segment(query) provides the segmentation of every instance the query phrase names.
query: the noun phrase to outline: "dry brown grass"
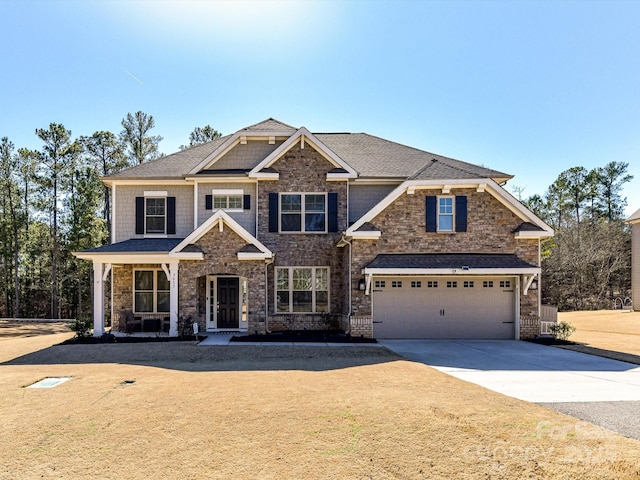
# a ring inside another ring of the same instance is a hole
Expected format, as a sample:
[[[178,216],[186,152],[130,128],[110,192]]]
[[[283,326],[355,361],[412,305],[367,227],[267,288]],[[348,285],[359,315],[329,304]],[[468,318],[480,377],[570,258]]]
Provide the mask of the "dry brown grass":
[[[497,394],[446,375],[421,364],[404,361],[384,349],[373,347],[197,347],[194,343],[75,346],[52,346],[70,334],[54,334],[30,338],[16,338],[0,341],[0,467],[0,479],[60,478],[265,479],[295,478],[360,479],[538,478],[631,479],[640,476],[640,443],[548,409]],[[52,389],[40,390],[22,388],[44,376],[73,376],[72,380]],[[133,385],[122,385],[124,380],[136,380]]]
[[[559,313],[558,321],[566,321],[576,326],[576,332],[571,336],[570,340],[588,345],[596,348],[631,354],[640,356],[640,312],[632,312],[617,310],[603,310],[599,311],[590,311],[568,312]]]

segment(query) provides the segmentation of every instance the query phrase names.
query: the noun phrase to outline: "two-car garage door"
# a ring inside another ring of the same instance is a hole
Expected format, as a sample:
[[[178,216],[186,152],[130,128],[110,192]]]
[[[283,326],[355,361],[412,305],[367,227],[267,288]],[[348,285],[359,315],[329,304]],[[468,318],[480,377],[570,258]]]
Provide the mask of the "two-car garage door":
[[[371,285],[373,302],[374,338],[458,338],[491,339],[515,339],[515,301],[516,279],[511,277],[374,277]]]

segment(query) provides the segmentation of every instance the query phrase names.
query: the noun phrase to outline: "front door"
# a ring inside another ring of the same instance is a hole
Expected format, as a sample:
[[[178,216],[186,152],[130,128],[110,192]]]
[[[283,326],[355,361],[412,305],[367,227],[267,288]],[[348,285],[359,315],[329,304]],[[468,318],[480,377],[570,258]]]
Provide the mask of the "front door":
[[[239,279],[236,277],[218,277],[217,296],[217,328],[222,329],[233,329],[239,327]]]
[[[206,303],[207,307],[206,314],[206,326],[207,330],[225,329],[238,329],[240,325],[240,307],[241,303],[240,290],[240,279],[237,277],[223,277],[207,276]],[[247,321],[243,316],[243,322]],[[246,280],[242,281],[246,284]]]

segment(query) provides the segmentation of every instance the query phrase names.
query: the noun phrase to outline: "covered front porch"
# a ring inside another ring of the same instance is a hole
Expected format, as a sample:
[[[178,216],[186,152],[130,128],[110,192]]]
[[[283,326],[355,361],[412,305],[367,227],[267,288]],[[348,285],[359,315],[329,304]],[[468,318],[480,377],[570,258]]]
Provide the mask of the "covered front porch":
[[[110,314],[109,322],[111,329],[127,333],[140,332],[166,333],[170,336],[178,336],[179,330],[178,308],[179,304],[179,264],[181,260],[197,260],[202,258],[202,253],[190,248],[187,252],[174,251],[184,239],[166,239],[133,239],[73,254],[79,258],[92,261],[93,265],[93,335],[97,337],[105,334],[106,300],[110,299]],[[107,293],[105,286],[110,279],[111,290]]]

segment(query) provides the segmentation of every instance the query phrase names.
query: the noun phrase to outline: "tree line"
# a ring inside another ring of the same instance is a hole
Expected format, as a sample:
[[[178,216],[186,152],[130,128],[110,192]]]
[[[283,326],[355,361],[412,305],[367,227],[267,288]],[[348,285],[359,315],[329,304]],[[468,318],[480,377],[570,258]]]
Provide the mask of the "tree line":
[[[555,230],[555,237],[542,240],[542,302],[556,306],[561,310],[587,310],[612,308],[615,299],[630,296],[631,284],[631,228],[624,223],[624,213],[627,203],[621,193],[624,185],[634,178],[628,172],[628,163],[612,161],[603,166],[588,170],[583,167],[574,167],[562,172],[543,195],[533,195],[522,202]]]
[[[90,135],[73,137],[71,131],[56,122],[34,131],[42,146],[38,149],[17,148],[6,136],[0,139],[0,292],[5,292],[0,300],[0,317],[75,318],[89,315],[91,308],[92,265],[76,258],[70,253],[110,243],[111,191],[100,180],[100,176],[109,176],[124,168],[140,164],[163,156],[158,147],[163,137],[150,133],[155,126],[153,116],[139,111],[122,118],[122,132],[97,131]],[[542,241],[542,302],[557,306],[562,310],[609,308],[616,297],[626,297],[630,291],[631,234],[623,216],[627,200],[621,196],[622,189],[633,177],[628,174],[628,163],[610,162],[604,166],[590,170],[574,167],[562,172],[543,194],[519,200],[555,229],[555,237]],[[221,134],[210,126],[194,128],[189,137],[189,144],[179,146],[184,149],[219,138]],[[523,189],[514,186],[515,193],[520,197]]]
[[[46,128],[35,129],[35,134],[41,143],[40,149],[17,148],[7,137],[0,138],[0,292],[4,292],[0,301],[0,317],[75,318],[89,315],[91,307],[92,264],[76,259],[71,253],[110,243],[111,209],[110,189],[101,182],[100,177],[111,175],[124,168],[136,165],[161,157],[159,145],[163,138],[150,132],[155,126],[154,117],[138,110],[121,119],[122,131],[117,134],[107,131],[97,131],[90,135],[75,137],[62,124],[52,123]],[[179,147],[184,149],[219,138],[221,134],[208,125],[194,128],[189,137],[189,144]]]

